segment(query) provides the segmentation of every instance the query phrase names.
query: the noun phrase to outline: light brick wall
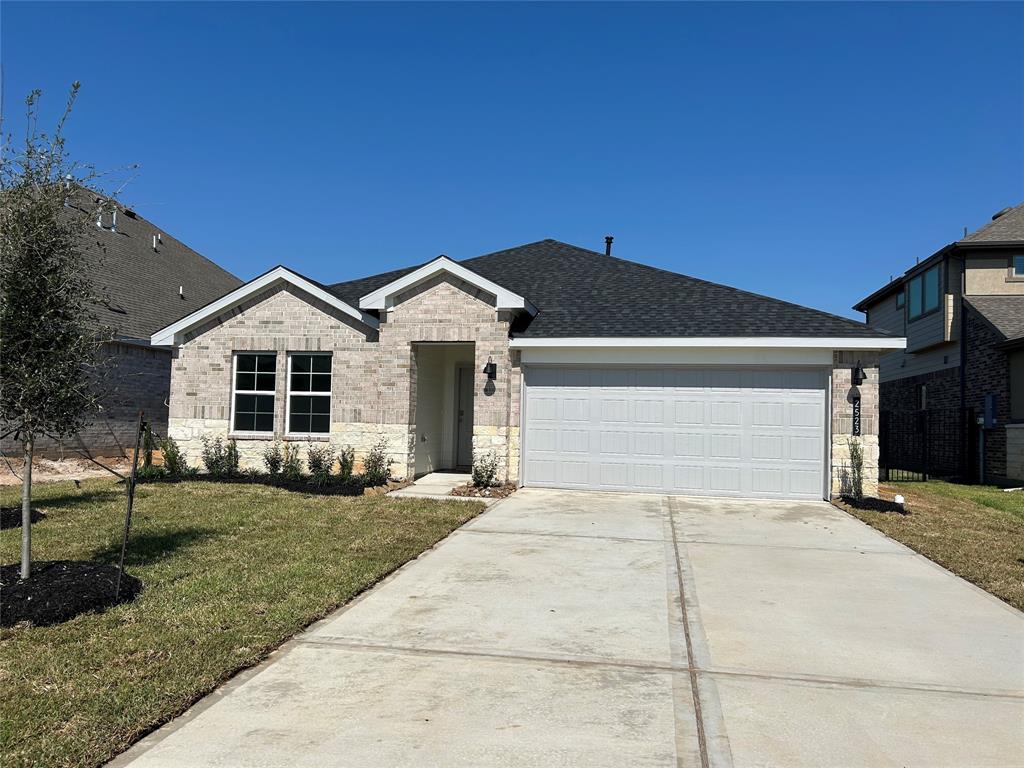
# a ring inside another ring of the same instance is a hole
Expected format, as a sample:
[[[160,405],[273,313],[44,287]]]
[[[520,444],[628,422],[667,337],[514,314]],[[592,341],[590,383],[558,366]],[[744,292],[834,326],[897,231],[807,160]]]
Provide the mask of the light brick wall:
[[[831,431],[831,486],[833,495],[838,495],[847,491],[850,466],[850,440],[858,442],[863,449],[863,491],[865,495],[876,496],[878,492],[878,465],[879,451],[878,428],[879,385],[878,352],[836,351],[833,355],[832,386],[831,400],[832,408]],[[853,401],[855,393],[859,393],[861,400],[861,435],[858,439],[852,436],[853,420]],[[862,384],[854,388],[852,382],[852,369],[859,362],[868,376]]]
[[[199,464],[203,439],[230,436],[232,353],[240,351],[277,351],[275,434],[273,438],[236,437],[243,466],[262,468],[262,451],[275,439],[297,443],[303,457],[307,441],[287,439],[285,429],[287,352],[332,351],[332,428],[328,440],[337,447],[351,445],[356,451],[357,467],[375,442],[385,438],[395,477],[409,477],[415,472],[416,401],[417,370],[413,345],[426,342],[461,342],[474,344],[474,457],[495,450],[503,479],[511,465],[518,472],[518,393],[515,402],[515,434],[510,438],[511,401],[513,386],[518,390],[518,367],[513,374],[508,343],[510,316],[494,309],[495,298],[454,277],[438,276],[396,297],[393,308],[382,313],[380,332],[372,332],[346,315],[290,286],[279,286],[257,295],[235,310],[212,320],[192,333],[176,351],[171,373],[171,406],[169,430],[192,464]],[[482,369],[490,359],[497,364],[498,379],[489,381]]]

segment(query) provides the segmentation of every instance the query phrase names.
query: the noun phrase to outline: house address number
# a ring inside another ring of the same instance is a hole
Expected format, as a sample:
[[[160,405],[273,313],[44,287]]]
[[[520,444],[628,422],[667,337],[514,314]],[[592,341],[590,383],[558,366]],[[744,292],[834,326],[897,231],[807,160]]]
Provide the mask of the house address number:
[[[853,398],[852,404],[853,408],[852,414],[852,436],[861,436],[861,399],[859,396]]]

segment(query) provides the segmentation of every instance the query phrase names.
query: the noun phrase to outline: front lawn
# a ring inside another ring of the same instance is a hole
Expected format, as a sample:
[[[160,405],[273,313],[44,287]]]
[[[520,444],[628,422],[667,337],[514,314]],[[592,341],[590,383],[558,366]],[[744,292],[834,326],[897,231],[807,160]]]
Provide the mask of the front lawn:
[[[991,486],[974,486],[931,481],[883,484],[880,490],[883,498],[892,499],[897,492],[905,497],[908,515],[849,509],[851,513],[877,529],[1018,608],[1024,611],[1024,492],[1006,492]]]
[[[257,485],[192,482],[138,486],[127,570],[144,582],[144,590],[136,601],[49,627],[18,626],[0,631],[0,766],[97,766],[116,755],[147,732],[181,712],[239,670],[257,663],[279,644],[426,549],[482,510],[482,505],[467,502],[371,497],[314,496]],[[77,488],[70,482],[38,485],[34,503],[46,516],[33,527],[34,555],[38,560],[83,559],[117,562],[124,511],[124,488],[112,480],[91,480]],[[19,557],[20,528],[0,532],[0,563],[14,563]],[[0,505],[18,504],[18,487],[0,489]]]

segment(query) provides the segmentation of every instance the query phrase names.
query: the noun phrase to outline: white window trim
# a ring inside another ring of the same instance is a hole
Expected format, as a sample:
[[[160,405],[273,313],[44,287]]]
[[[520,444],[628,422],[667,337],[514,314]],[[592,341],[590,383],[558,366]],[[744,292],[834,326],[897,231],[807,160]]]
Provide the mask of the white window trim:
[[[276,362],[277,352],[243,350],[239,350],[232,353],[229,437],[273,437],[275,433],[273,429],[269,431],[247,430],[239,430],[235,428],[236,394],[242,394],[265,395],[270,394],[274,399],[274,412],[276,417],[276,399],[277,377]],[[239,354],[273,356],[275,361],[275,391],[255,390],[237,390],[237,363]]]
[[[287,352],[287,365],[285,395],[285,437],[299,439],[323,440],[330,437],[333,420],[333,356],[331,352],[307,351]],[[293,393],[291,387],[292,367],[292,360],[295,355],[308,356],[325,356],[332,360],[331,370],[329,374],[331,386],[327,392],[306,392],[294,393],[303,396],[329,397],[329,413],[328,430],[324,432],[302,432],[296,433],[290,431],[290,402]]]

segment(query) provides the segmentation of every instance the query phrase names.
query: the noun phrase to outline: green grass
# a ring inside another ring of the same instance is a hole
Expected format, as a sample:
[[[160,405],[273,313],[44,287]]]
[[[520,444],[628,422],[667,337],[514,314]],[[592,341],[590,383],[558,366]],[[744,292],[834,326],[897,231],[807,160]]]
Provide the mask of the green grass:
[[[881,486],[881,496],[891,499],[897,492],[905,497],[908,515],[851,509],[851,513],[886,534],[1019,609],[1024,610],[1024,492],[1004,492],[995,487],[960,485],[938,481],[885,484]]]
[[[96,766],[113,757],[150,730],[178,714],[235,673],[258,662],[282,642],[434,544],[483,508],[475,503],[370,497],[317,497],[260,486],[191,482],[138,487],[127,569],[146,585],[138,600],[100,614],[87,614],[53,627],[20,626],[0,632],[0,766]],[[117,560],[124,509],[124,489],[112,480],[93,480],[76,489],[71,482],[37,485],[34,503],[48,517],[33,526],[35,559]],[[19,558],[20,529],[0,532],[0,562],[13,563]],[[17,505],[19,488],[2,488],[0,505]]]
[[[893,483],[893,487],[899,487],[902,493],[908,491],[925,493],[935,498],[944,498],[954,501],[967,501],[993,509],[1009,513],[1024,521],[1024,492],[1007,492],[995,486],[969,485],[962,485],[939,481],[930,481],[926,483]]]

